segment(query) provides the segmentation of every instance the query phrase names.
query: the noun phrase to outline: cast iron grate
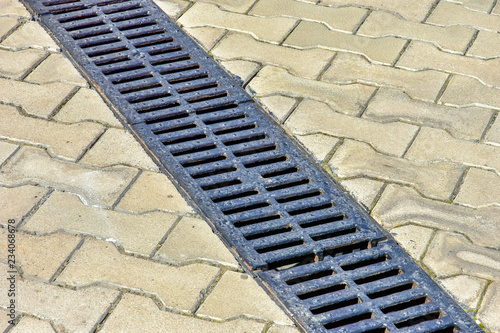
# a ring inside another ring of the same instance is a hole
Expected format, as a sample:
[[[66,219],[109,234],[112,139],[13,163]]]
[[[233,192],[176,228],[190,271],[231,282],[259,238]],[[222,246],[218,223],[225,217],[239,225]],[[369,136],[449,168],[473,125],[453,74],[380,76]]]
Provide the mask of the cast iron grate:
[[[207,216],[223,240],[241,256],[243,263],[269,287],[287,307],[303,329],[312,332],[326,331],[371,333],[388,332],[479,332],[483,331],[418,266],[356,203],[349,198],[323,170],[308,159],[302,151],[253,101],[236,82],[149,0],[26,0],[28,5],[55,36],[88,77],[119,111],[143,144],[148,147],[158,162],[191,197],[203,215]]]

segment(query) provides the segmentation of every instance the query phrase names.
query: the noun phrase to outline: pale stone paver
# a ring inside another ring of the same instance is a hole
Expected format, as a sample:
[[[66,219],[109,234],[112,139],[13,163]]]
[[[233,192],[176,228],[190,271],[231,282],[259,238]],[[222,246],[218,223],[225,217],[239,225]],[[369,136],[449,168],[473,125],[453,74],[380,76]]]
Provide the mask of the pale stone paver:
[[[458,108],[445,106],[412,99],[406,94],[400,90],[388,89],[383,88],[379,90],[369,104],[362,117],[377,121],[386,122],[404,121],[418,125],[424,125],[432,127],[445,129],[451,133],[456,137],[467,139],[478,140],[482,135],[494,112],[485,108],[475,107],[470,107]]]
[[[50,157],[44,150],[32,148],[23,148],[14,155],[2,169],[3,173],[0,173],[0,184],[5,184],[10,186],[14,186],[28,184],[38,184],[44,186],[50,186],[62,190],[73,192],[83,196],[84,200],[89,203],[111,206],[118,198],[137,173],[137,170],[127,167],[114,167],[98,169],[77,164],[71,163]]]
[[[367,207],[370,208],[375,198],[379,192],[383,184],[382,182],[374,180],[362,178],[358,178],[354,179],[341,180],[342,186],[356,199]]]
[[[303,134],[321,133],[331,135],[337,137],[345,137],[369,143],[381,152],[392,155],[401,156],[416,133],[419,127],[397,122],[384,124],[342,114],[334,111],[326,104],[320,102],[309,100],[304,100],[286,121],[285,126],[291,130],[294,134]]]
[[[15,0],[0,0],[0,16],[7,15],[26,17],[30,17],[29,13],[26,9],[19,1]]]
[[[327,103],[339,112],[355,115],[359,114],[362,110],[362,106],[366,103],[376,88],[363,85],[353,84],[341,85],[301,78],[292,75],[284,69],[271,66],[265,66],[250,82],[248,86],[250,90],[255,92],[258,97],[279,94],[294,97],[307,97]]]
[[[281,17],[272,17],[266,18],[254,16],[249,16],[241,14],[220,10],[217,6],[201,2],[197,2],[187,11],[181,16],[178,22],[187,27],[194,27],[209,26],[249,33],[258,39],[266,41],[278,43],[286,36],[296,23],[296,19]]]
[[[63,83],[54,83],[42,85],[33,84],[5,79],[0,78],[0,90],[2,93],[0,97],[0,102],[10,103],[21,106],[29,114],[40,117],[47,118],[55,109],[59,105],[63,99],[67,97],[74,88],[74,86]]]
[[[19,24],[19,20],[17,18],[11,17],[0,17],[0,39],[6,34]]]
[[[241,84],[245,84],[256,74],[259,69],[261,65],[255,62],[243,60],[233,60],[225,61],[221,60],[220,63],[226,70],[230,72],[233,77]]]
[[[2,122],[0,122],[0,138],[7,139],[21,143],[27,143],[44,147],[52,154],[58,157],[74,161],[80,156],[84,151],[104,129],[101,125],[89,122],[68,125],[50,121],[23,116],[14,106],[0,105],[0,112],[2,116]]]
[[[51,50],[52,51],[60,51],[59,47],[38,22],[33,21],[29,21],[24,24],[15,31],[4,40],[0,44],[2,46],[15,49],[34,48]]]
[[[388,87],[402,90],[414,98],[430,101],[434,101],[447,78],[447,74],[430,70],[415,72],[384,66],[373,64],[360,55],[355,55],[341,52],[334,60],[329,68],[322,77],[322,80],[327,81],[341,83],[365,83],[384,87]],[[423,86],[422,82],[427,82]]]
[[[500,89],[493,87],[486,86],[476,79],[459,75],[455,75],[450,81],[448,86],[440,100],[442,102],[449,105],[460,106],[477,105],[486,107],[499,108],[500,106]]]
[[[301,21],[299,24],[287,38],[283,44],[304,48],[310,48],[319,47],[337,51],[342,51],[363,54],[371,60],[378,63],[391,64],[399,54],[406,42],[404,39],[392,37],[374,38],[353,35],[328,29],[326,26],[320,23],[307,21]]]
[[[494,169],[500,175],[500,147],[497,146],[471,142],[454,138],[443,130],[423,127],[410,148],[406,156],[409,158],[428,161],[446,160],[469,165]]]
[[[432,12],[426,22],[447,26],[454,25],[470,26],[475,28],[493,31],[500,31],[500,20],[494,15],[468,9],[460,4],[446,1],[441,1]]]
[[[496,58],[500,57],[500,35],[495,32],[483,31],[479,31],[477,36],[472,45],[467,52],[467,55],[472,56],[486,58]]]
[[[80,241],[80,237],[64,234],[57,234],[38,236],[17,232],[16,235],[16,265],[22,269],[24,276],[29,275],[45,280],[49,280],[77,245]],[[2,228],[0,231],[0,249],[7,254],[7,236],[8,234],[7,229]]]
[[[107,332],[111,333],[120,332],[158,332],[181,333],[209,332],[220,333],[259,333],[263,330],[264,324],[244,319],[237,319],[220,323],[200,319],[159,310],[157,305],[149,298],[130,294],[126,294],[112,313],[106,322],[101,332]]]
[[[143,172],[121,200],[116,208],[136,212],[144,212],[158,210],[162,210],[185,213],[189,213],[194,212],[192,208],[180,194],[170,180],[164,174],[149,172]]]
[[[24,316],[16,326],[8,332],[17,333],[30,333],[34,332],[41,333],[56,333],[50,323],[33,317]]]
[[[490,143],[496,145],[500,145],[500,117],[497,116],[495,121],[489,130],[485,138],[485,142]]]
[[[168,15],[173,18],[177,18],[189,7],[191,3],[189,1],[185,0],[156,0],[155,3],[157,5]]]
[[[157,258],[164,259],[171,262],[180,263],[192,261],[198,259],[206,260],[221,263],[225,265],[229,265],[237,268],[238,264],[234,257],[212,231],[211,227],[204,221],[198,218],[184,217],[170,234],[156,255]]]
[[[476,309],[478,305],[482,295],[481,294],[486,286],[487,282],[486,280],[475,277],[464,275],[455,276],[439,280],[440,284],[447,290],[456,297],[460,303],[470,309]]]
[[[296,328],[288,326],[282,326],[274,325],[265,333],[299,333],[299,330]]]
[[[310,153],[319,161],[323,161],[327,156],[335,145],[339,142],[339,139],[328,135],[320,134],[309,134],[307,135],[295,135],[296,139],[303,144]]]
[[[147,170],[154,171],[158,171],[158,167],[151,159],[133,136],[126,130],[111,128],[106,131],[85,155],[81,160],[81,163],[86,163],[98,166],[108,166],[122,164]]]
[[[255,1],[256,0],[193,0],[196,2],[204,2],[214,4],[218,6],[222,9],[233,12],[242,13],[243,13],[247,12],[250,7],[252,6]]]
[[[375,37],[394,36],[398,36],[414,40],[420,40],[430,42],[435,44],[441,48],[455,52],[463,52],[475,32],[472,28],[458,26],[444,27],[414,22],[402,19],[391,13],[380,11],[375,11],[370,14],[366,20],[361,26],[357,34]]]
[[[417,261],[421,260],[424,253],[430,241],[434,231],[432,229],[411,224],[410,224],[394,228],[390,230],[391,233],[400,245]]]
[[[167,231],[173,224],[177,217],[174,215],[161,212],[153,212],[140,215],[136,215],[113,211],[85,205],[75,195],[54,191],[22,228],[39,233],[49,233],[63,231],[72,233],[93,235],[113,242],[123,247],[125,251],[138,253],[148,256],[155,248]]]
[[[25,185],[27,186],[16,187],[12,188],[0,187],[0,223],[6,224],[8,219],[13,219],[18,222],[28,213],[33,206],[37,204],[48,191],[48,189],[37,186]]]
[[[471,168],[468,172],[460,188],[460,190],[455,200],[455,202],[474,207],[478,207],[490,205],[496,205],[500,207],[500,176],[490,171],[487,171],[475,168]]]
[[[225,319],[234,317],[241,313],[251,317],[264,318],[270,319],[276,323],[287,324],[291,324],[291,321],[252,278],[246,274],[236,272],[226,271],[214,289],[201,306],[197,312],[198,315],[212,318]]]
[[[401,158],[385,155],[377,152],[371,148],[368,144],[350,140],[346,140],[337,151],[329,163],[329,165],[335,175],[342,178],[349,178],[362,176],[400,183],[413,186],[427,196],[438,199],[447,200],[451,196],[456,184],[458,178],[463,172],[463,168],[456,164],[447,162],[426,163],[413,161]]]
[[[330,29],[339,30],[350,32],[356,27],[368,10],[355,7],[340,7],[336,8],[323,6],[318,6],[295,0],[259,0],[249,13],[253,15],[270,16],[282,16],[298,18],[325,23]]]
[[[0,141],[0,165],[4,163],[7,158],[12,155],[19,146],[15,144],[3,141]]]
[[[176,308],[180,310],[189,311],[194,307],[201,296],[200,292],[207,288],[219,270],[219,268],[200,264],[196,264],[180,267],[174,267],[144,260],[127,255],[120,254],[113,244],[103,241],[88,239],[73,256],[68,265],[56,281],[65,283],[69,285],[82,287],[98,282],[108,285],[118,286],[157,295],[167,306]]]
[[[261,97],[258,100],[262,103],[267,110],[269,112],[281,122],[281,121],[285,120],[286,117],[294,107],[297,103],[296,99],[280,95],[273,96]]]
[[[372,212],[372,216],[379,220],[386,228],[390,228],[411,222],[420,225],[444,230],[461,232],[465,234],[475,243],[483,246],[494,247],[499,247],[500,240],[490,236],[497,235],[500,231],[500,227],[498,224],[498,217],[500,213],[500,209],[493,207],[489,207],[474,209],[423,198],[415,191],[409,188],[395,185],[388,185],[377,204]]]
[[[500,331],[500,323],[497,318],[500,318],[500,283],[497,281],[490,284],[484,297],[478,315],[483,323],[491,330]]]
[[[286,68],[298,76],[313,79],[317,77],[333,56],[333,53],[322,49],[302,50],[285,47],[262,42],[256,40],[251,36],[247,34],[229,33],[212,49],[212,54],[216,57],[224,59],[242,59],[256,61],[265,64],[274,65]]]
[[[26,74],[30,69],[33,66],[38,62],[45,56],[46,52],[42,51],[43,50],[30,49],[19,51],[13,51],[0,49],[0,75],[7,78],[18,79],[22,76]]]
[[[490,0],[446,0],[446,1],[458,3],[467,8],[478,11],[487,12],[488,12],[493,4],[494,1]]]
[[[215,44],[219,41],[226,32],[226,30],[224,29],[212,27],[197,27],[191,28],[185,27],[185,31],[201,43],[202,46],[207,50],[211,50]]]
[[[48,58],[43,61],[40,65],[36,67],[32,73],[26,77],[26,81],[43,84],[53,82],[65,82],[81,86],[86,86],[87,82],[75,68],[71,62],[61,54],[51,54]]]

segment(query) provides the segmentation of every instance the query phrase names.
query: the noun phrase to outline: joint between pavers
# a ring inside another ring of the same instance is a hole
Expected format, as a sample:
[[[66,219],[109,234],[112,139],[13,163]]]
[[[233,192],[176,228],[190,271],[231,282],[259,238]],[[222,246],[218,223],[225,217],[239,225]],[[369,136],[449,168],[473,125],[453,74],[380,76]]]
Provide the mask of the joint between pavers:
[[[483,143],[486,137],[486,136],[493,125],[498,117],[499,113],[499,111],[495,110],[495,111],[492,115],[486,127],[478,141],[479,143]]]
[[[332,57],[326,64],[320,72],[316,78],[317,81],[321,81],[323,77],[323,76],[326,72],[332,65],[339,53],[339,51],[332,51],[333,55]]]
[[[29,21],[25,18],[19,18],[18,23],[8,31],[2,36],[0,36],[0,43],[4,41],[6,39],[13,33],[18,29],[24,24]],[[0,47],[2,49],[9,50],[13,50],[9,47],[3,46]]]
[[[115,299],[101,317],[91,331],[92,333],[96,333],[100,331],[104,325],[106,321],[119,303],[123,297],[124,293],[125,292],[119,292],[119,293]]]
[[[471,168],[472,167],[466,167],[464,171],[459,178],[455,187],[450,197],[450,202],[448,203],[452,203],[456,198],[464,182],[466,176]]]
[[[454,75],[453,74],[449,74],[448,78],[447,78],[443,84],[443,85],[437,95],[434,101],[434,103],[439,104],[439,102],[444,93],[448,86],[451,80]]]
[[[50,187],[48,187],[48,192],[44,195],[42,197],[24,216],[22,216],[19,222],[16,226],[18,230],[23,226],[28,219],[36,213],[41,206],[50,196],[54,191],[54,188]]]
[[[442,0],[436,0],[431,6],[431,7],[427,13],[426,14],[424,18],[421,22],[422,23],[426,23],[427,20],[430,16],[434,10],[440,2]]]
[[[477,38],[479,33],[479,30],[477,29],[475,29],[475,31],[472,36],[470,40],[466,46],[462,54],[463,55],[465,56],[469,50],[472,46],[474,42]]]
[[[489,14],[491,14],[493,10],[497,4],[497,0],[493,0],[493,2],[488,11],[486,12]]]
[[[416,139],[419,134],[421,130],[421,127],[419,126],[413,137],[408,144],[405,150],[401,156],[403,158],[405,157],[409,150],[412,145]]]
[[[44,51],[46,51],[44,56],[43,56],[29,68],[28,68],[26,72],[20,76],[18,80],[20,81],[24,81],[25,78],[30,74],[40,65],[51,55],[51,52],[46,50]]]
[[[82,87],[76,86],[69,92],[69,94],[65,97],[64,97],[60,103],[50,112],[47,118],[48,120],[52,120],[55,115],[61,110],[63,106],[67,104],[71,99],[81,88]]]
[[[127,186],[118,197],[112,205],[111,208],[113,209],[119,204],[121,200],[126,194],[137,180],[143,172],[142,168],[141,170],[140,168],[137,173]]]
[[[392,67],[394,68],[399,60],[400,60],[402,56],[409,46],[412,41],[412,39],[408,39],[393,62],[391,63],[390,67]],[[400,38],[404,39],[405,38],[399,37]],[[393,36],[396,37],[398,36]],[[372,61],[371,63],[373,63]]]
[[[376,87],[374,91],[369,97],[367,100],[367,101],[360,112],[356,117],[359,118],[361,118],[364,114],[368,108],[369,104],[378,92],[380,91],[381,87]],[[392,122],[387,122],[390,123]],[[383,121],[382,123],[384,123]]]
[[[183,216],[178,216],[171,226],[160,240],[153,251],[150,253],[149,258],[153,258],[157,253],[163,245],[168,237],[179,223],[181,220]]]
[[[283,43],[289,37],[302,21],[302,19],[297,19],[296,23],[295,23],[289,31],[278,43],[278,45],[283,46],[284,46]]]
[[[75,253],[81,248],[84,243],[85,239],[86,238],[82,238],[76,246],[70,253],[68,256],[59,267],[56,271],[49,279],[49,283],[51,283],[55,281],[60,275],[67,266]]]
[[[218,283],[222,278],[222,277],[227,270],[228,269],[222,268],[221,268],[217,274],[212,280],[206,288],[200,291],[201,297],[197,303],[192,309],[191,312],[194,314],[196,314],[211,292],[214,290]]]
[[[82,153],[75,159],[75,163],[78,163],[85,155],[99,140],[104,134],[107,130],[107,128],[105,128],[100,132],[102,133],[97,134],[97,136],[89,143],[85,149],[83,149]]]
[[[355,35],[356,35],[359,30],[363,24],[367,19],[373,11],[372,9],[368,9],[366,14],[362,17],[360,21],[357,25],[352,31],[352,34]]]

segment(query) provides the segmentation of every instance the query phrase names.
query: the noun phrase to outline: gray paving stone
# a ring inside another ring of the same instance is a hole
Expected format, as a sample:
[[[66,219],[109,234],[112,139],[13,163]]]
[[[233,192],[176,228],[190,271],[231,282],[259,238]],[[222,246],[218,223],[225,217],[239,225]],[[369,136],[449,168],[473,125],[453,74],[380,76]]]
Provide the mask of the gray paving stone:
[[[411,224],[410,224],[394,228],[390,230],[390,232],[396,240],[415,260],[420,261],[431,239],[432,235],[434,231],[432,229]]]
[[[474,168],[471,168],[468,172],[461,186],[457,196],[454,202],[474,207],[478,207],[492,205],[496,205],[500,208],[500,176],[493,172]]]
[[[466,275],[458,275],[455,276],[439,280],[439,283],[455,297],[461,305],[466,307],[466,309],[476,309],[481,299],[482,293],[487,284],[486,280]]]
[[[189,1],[183,0],[154,0],[157,5],[168,15],[173,18],[177,18],[189,7],[190,3]]]
[[[0,43],[0,45],[17,50],[17,49],[32,48],[44,49],[57,52],[61,50],[54,41],[38,22],[30,21],[25,23]]]
[[[26,215],[35,204],[41,200],[44,195],[48,192],[48,189],[39,186],[25,185],[27,186],[13,187],[15,188],[0,187],[0,223],[5,224],[8,219],[13,219],[18,222],[20,222],[21,218]]]
[[[6,50],[0,49],[0,75],[5,77],[14,79],[18,79],[24,75],[47,53],[43,51],[31,49],[19,51],[15,52],[16,51]]]
[[[241,85],[246,84],[256,73],[259,69],[261,65],[255,62],[243,60],[221,60],[220,63]]]
[[[362,178],[358,178],[352,179],[341,180],[341,184],[351,195],[368,208],[371,207],[375,198],[379,192],[383,184],[383,182]]]
[[[297,103],[296,99],[280,95],[275,95],[273,96],[261,97],[257,99],[263,104],[265,109],[278,120],[281,121],[280,122],[284,120]]]
[[[335,145],[338,143],[339,139],[328,135],[320,134],[309,134],[307,135],[295,135],[296,139],[305,146],[306,150],[310,152],[314,157],[317,161],[323,161],[327,156]]]
[[[186,26],[185,31],[193,37],[207,50],[211,50],[213,47],[221,38],[226,32],[226,30],[221,28],[209,27],[201,27],[187,28]]]

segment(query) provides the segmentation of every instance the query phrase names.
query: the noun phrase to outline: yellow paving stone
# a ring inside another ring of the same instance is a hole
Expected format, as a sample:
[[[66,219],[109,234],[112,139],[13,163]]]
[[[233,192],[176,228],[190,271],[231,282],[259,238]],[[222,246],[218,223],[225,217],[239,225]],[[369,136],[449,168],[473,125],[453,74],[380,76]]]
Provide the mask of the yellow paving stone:
[[[361,178],[357,178],[355,179],[348,179],[340,181],[342,186],[356,199],[367,207],[370,208],[375,198],[379,192],[384,182],[369,179]]]
[[[500,244],[500,237],[495,235],[500,235],[500,226],[498,223],[498,217],[500,213],[500,209],[491,206],[484,208],[474,209],[428,199],[422,197],[415,191],[409,188],[390,184],[384,191],[380,199],[372,212],[372,216],[376,217],[382,224],[385,228],[390,228],[411,222],[415,224],[443,230],[459,232],[465,234],[475,243],[479,245],[491,247],[498,247]]]
[[[460,190],[454,202],[474,207],[478,207],[490,205],[496,205],[500,207],[500,176],[493,172],[475,168],[471,168],[467,174],[460,188]]]
[[[139,215],[130,214],[84,205],[75,195],[56,191],[41,206],[22,228],[39,233],[49,233],[59,231],[81,234],[88,234],[109,240],[123,247],[126,251],[149,255],[156,247],[159,242],[172,225],[177,216],[161,212],[155,212]]]
[[[257,72],[260,66],[259,64],[254,62],[242,60],[232,60],[228,61],[220,61],[220,64],[235,77],[245,83]]]
[[[286,326],[278,325],[274,325],[266,332],[269,333],[299,333],[300,331],[295,327]]]
[[[490,87],[483,84],[477,79],[459,75],[455,75],[450,81],[440,101],[441,102],[449,105],[458,106],[476,105],[495,108],[500,108],[500,88]]]
[[[107,166],[120,164],[129,165],[135,167],[152,171],[159,171],[158,167],[147,154],[141,146],[128,130],[112,128],[107,130],[84,156],[81,160],[81,163],[86,163],[99,166]]]
[[[28,184],[39,184],[42,186],[50,186],[65,191],[74,192],[84,197],[81,198],[91,204],[110,206],[116,201],[119,196],[137,173],[137,170],[127,167],[113,167],[98,169],[64,161],[50,157],[44,150],[26,147],[16,153],[13,157],[2,169],[3,173],[0,173],[0,184],[6,184],[10,186],[14,186]]]
[[[363,176],[374,178],[387,181],[392,181],[413,186],[422,192],[426,196],[438,199],[446,200],[451,196],[459,177],[463,171],[461,167],[455,164],[446,162],[427,163],[423,163],[386,155],[377,152],[371,148],[368,144],[356,141],[346,140],[340,147],[334,155],[329,164],[334,174],[342,178],[349,178]]]
[[[121,200],[117,206],[120,209],[136,212],[143,212],[155,210],[162,210],[185,213],[190,213],[194,212],[169,179],[168,177],[160,173],[147,172],[143,172]]]
[[[334,60],[329,68],[322,76],[322,80],[337,83],[365,83],[383,87],[403,90],[412,97],[423,100],[434,101],[446,80],[448,76],[447,74],[429,70],[416,72],[391,67],[372,64],[362,56],[341,52]]]
[[[397,36],[414,40],[419,40],[431,42],[444,49],[462,53],[467,46],[474,33],[474,29],[458,26],[448,27],[444,27],[409,21],[402,19],[391,13],[380,11],[375,11],[370,14],[366,20],[361,26],[357,33],[359,35],[364,35],[374,37]]]
[[[496,31],[500,31],[500,20],[494,15],[468,9],[460,4],[446,1],[441,1],[432,12],[426,22],[448,26],[455,25],[468,26],[484,30]]]
[[[467,55],[478,57],[487,58],[496,58],[500,57],[500,35],[495,32],[483,31],[479,31],[477,37],[474,41],[472,45],[467,52]]]
[[[47,118],[61,102],[64,98],[65,99],[74,87],[70,85],[62,83],[54,83],[42,85],[33,84],[5,79],[0,79],[0,90],[2,93],[0,96],[0,102],[10,103],[21,106],[29,114],[41,117]]]
[[[174,267],[157,263],[127,255],[120,254],[113,244],[89,238],[74,255],[68,265],[56,281],[80,287],[99,282],[110,285],[158,295],[161,300],[168,306],[179,310],[188,311],[195,306],[201,296],[201,292],[205,290],[218,272],[220,268],[200,264],[196,264],[180,267]]]
[[[60,49],[54,41],[42,27],[38,22],[33,21],[29,21],[17,29],[3,41],[0,44],[2,46],[16,49],[29,48],[40,48],[47,49],[53,51],[59,51]]]
[[[24,79],[27,81],[43,84],[54,82],[64,82],[86,87],[87,82],[68,59],[61,54],[51,54],[48,58],[43,61],[40,65],[35,68],[33,72]]]
[[[68,160],[76,160],[84,151],[88,146],[104,129],[101,125],[93,123],[63,124],[46,120],[23,116],[19,112],[15,107],[4,105],[0,105],[0,111],[3,120],[0,124],[0,137],[22,143],[28,143],[41,146],[46,148],[55,155]]]
[[[271,320],[280,324],[291,324],[292,322],[285,314],[270,298],[258,284],[249,275],[230,271],[224,273],[221,279],[217,284],[214,290],[210,293],[197,312],[198,315],[213,318],[223,319],[230,318],[243,314],[248,316]]]
[[[304,97],[318,100],[327,103],[338,112],[354,115],[359,114],[363,107],[375,90],[375,88],[364,85],[354,84],[341,85],[301,78],[292,75],[283,69],[271,66],[266,66],[249,82],[249,89],[255,92],[258,97],[279,94],[294,97]]]
[[[313,79],[317,77],[333,56],[333,53],[325,50],[318,49],[306,50],[302,50],[285,47],[258,41],[247,34],[229,33],[218,43],[212,51],[213,55],[219,58],[226,59],[243,59],[256,61],[265,64],[274,65],[285,68],[301,77],[309,78]]]
[[[413,41],[409,46],[398,62],[397,66],[399,67],[417,70],[431,69],[469,76],[477,78],[488,85],[500,87],[500,58],[489,60],[485,60],[469,57],[462,56],[440,51],[435,47],[427,43]]]
[[[295,105],[297,103],[295,99],[288,97],[280,95],[275,95],[273,96],[261,97],[257,99],[264,105],[266,110],[280,121],[283,121]]]
[[[18,18],[10,17],[0,17],[0,38],[1,38],[18,24],[19,22]],[[1,9],[3,7],[0,7],[0,11]]]
[[[8,15],[26,17],[30,17],[30,14],[22,4],[22,3],[17,0],[0,0],[0,16]]]
[[[80,241],[80,237],[64,234],[57,234],[38,236],[17,232],[16,235],[16,265],[20,266],[24,274],[46,280],[50,279],[70,254]],[[3,252],[7,253],[7,239],[8,231],[2,228],[0,231],[0,247]]]
[[[396,59],[406,42],[404,39],[392,37],[372,38],[349,34],[341,32],[330,30],[323,24],[315,22],[301,21],[299,24],[287,38],[283,44],[303,48],[312,48],[317,47],[324,48],[336,51],[342,51],[360,54],[363,54],[372,61],[389,65]]]
[[[14,52],[14,51],[0,49],[0,75],[9,78],[18,79],[22,76],[43,57],[46,53],[40,50],[31,49]]]
[[[418,130],[418,127],[399,122],[389,123],[382,123],[374,122],[364,119],[342,114],[334,111],[327,105],[320,102],[309,100],[303,100],[294,111],[285,123],[285,126],[291,130],[294,134],[303,134],[321,133],[331,135],[337,137],[345,137],[369,143],[381,152],[392,155],[401,156],[404,152]]]
[[[487,12],[488,12],[494,2],[491,0],[445,0],[448,1],[458,3],[467,8],[478,11]]]
[[[108,318],[100,332],[106,332],[110,333],[121,332],[162,332],[175,333],[202,332],[225,333],[261,333],[265,324],[242,318],[220,323],[172,313],[170,312],[159,310],[157,305],[150,298],[129,294],[125,294],[118,305]]]
[[[278,43],[291,31],[297,20],[292,18],[278,17],[262,18],[264,17],[250,16],[220,10],[217,6],[207,3],[197,2],[187,11],[181,16],[178,22],[184,26],[189,27],[198,27],[209,26],[249,33],[258,39],[270,42]]]
[[[4,163],[6,159],[14,153],[14,152],[19,146],[15,144],[3,141],[0,141],[0,165]]]
[[[23,316],[17,325],[11,330],[8,332],[15,333],[34,333],[32,332],[41,333],[56,333],[50,323],[46,321],[32,317],[27,316]]]
[[[382,10],[395,13],[410,21],[422,21],[425,17],[435,1],[433,0],[422,0],[418,1],[410,0],[321,0],[320,3],[325,5],[346,6],[357,6],[366,7],[375,10]]]
[[[478,166],[495,169],[500,174],[500,146],[495,146],[456,139],[443,130],[423,127],[410,148],[406,156],[409,158],[428,161],[446,160],[461,163],[472,166]]]
[[[341,30],[350,32],[356,28],[356,27],[367,12],[367,10],[355,7],[341,7],[337,8],[322,6],[306,3],[302,1],[292,0],[259,0],[249,13],[253,15],[268,16],[286,16],[315,21],[325,23],[330,29]]]
[[[481,307],[477,315],[481,322],[492,332],[496,331],[500,331],[500,323],[497,318],[500,318],[500,282],[496,281],[489,285],[487,291],[481,304]]]
[[[21,218],[26,215],[35,204],[41,200],[44,195],[48,192],[48,189],[36,186],[27,185],[25,186],[10,188],[0,187],[0,223],[5,224],[8,219],[14,219],[16,223],[20,222]]]
[[[228,11],[240,13],[244,13],[248,11],[248,10],[252,5],[255,1],[256,0],[193,0],[199,2],[204,2],[214,4],[223,9]]]
[[[323,161],[334,146],[338,143],[339,139],[328,135],[320,134],[312,134],[308,135],[296,135],[295,138],[301,142],[306,148],[315,158],[315,159],[319,161]]]
[[[400,90],[381,88],[368,105],[367,109],[363,114],[363,118],[371,119],[376,121],[387,122],[403,121],[417,125],[423,125],[447,130],[456,137],[467,139],[478,140],[482,135],[494,111],[478,107],[470,107],[456,108],[412,99],[406,94]]]
[[[87,120],[91,120],[117,127],[123,127],[110,109],[96,91],[88,88],[82,88],[68,101],[54,117],[54,120],[73,123]]]
[[[210,27],[197,27],[193,28],[185,28],[185,31],[197,40],[198,40],[206,50],[211,50],[214,46],[224,34],[226,30],[220,28]]]
[[[498,3],[497,1],[497,3],[493,9],[491,13],[493,14],[500,15],[500,5]]]
[[[466,275],[459,275],[439,280],[438,282],[449,292],[457,299],[462,306],[465,305],[466,309],[476,309],[480,300],[482,295],[481,295],[487,283],[485,280],[478,278]]]
[[[154,0],[155,4],[159,6],[166,14],[173,18],[177,18],[187,9],[190,4],[190,2],[185,0]]]
[[[219,238],[212,231],[211,227],[204,221],[198,218],[184,217],[169,235],[165,242],[160,249],[156,257],[179,263],[198,259],[202,259],[216,262],[235,267],[239,267],[238,263],[233,256]]]
[[[495,121],[487,133],[485,140],[486,142],[491,143],[496,145],[500,145],[500,117],[497,116],[496,120]]]
[[[419,226],[411,224],[403,226],[394,228],[390,230],[390,232],[396,240],[408,253],[412,257],[417,261],[421,260],[424,253],[431,239],[433,233],[432,229]]]
[[[16,297],[17,311],[27,313],[46,320],[51,321],[63,332],[68,332],[83,333],[90,332],[94,326],[98,323],[102,316],[117,296],[119,292],[108,288],[92,286],[87,288],[76,290],[55,286],[34,280],[22,279],[18,277],[16,281],[17,293]],[[0,268],[1,276],[7,276],[7,266],[4,264],[0,264]],[[1,290],[6,290],[8,282],[4,277],[0,281],[0,286]],[[7,297],[0,298],[0,306],[6,306]]]

